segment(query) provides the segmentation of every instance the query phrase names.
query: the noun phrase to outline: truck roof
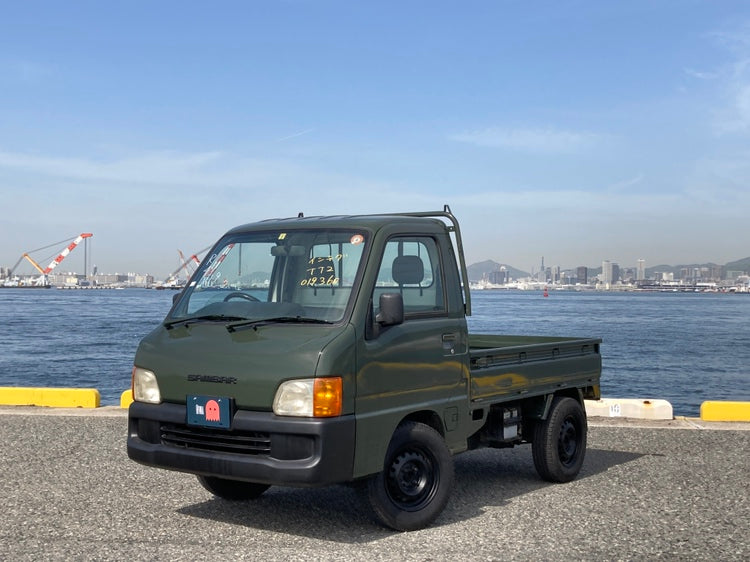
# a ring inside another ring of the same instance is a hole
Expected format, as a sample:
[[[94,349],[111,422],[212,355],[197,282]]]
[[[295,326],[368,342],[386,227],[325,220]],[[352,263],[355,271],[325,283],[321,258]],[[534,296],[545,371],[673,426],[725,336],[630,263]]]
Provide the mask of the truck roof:
[[[403,213],[348,215],[318,216],[305,217],[303,216],[268,219],[252,223],[241,225],[231,229],[228,233],[233,234],[242,232],[282,228],[286,229],[303,228],[345,228],[350,227],[365,228],[375,231],[386,225],[400,224],[418,224],[424,227],[432,224],[431,232],[436,226],[443,231],[449,227],[436,216],[442,216],[442,211],[435,214],[429,213]]]

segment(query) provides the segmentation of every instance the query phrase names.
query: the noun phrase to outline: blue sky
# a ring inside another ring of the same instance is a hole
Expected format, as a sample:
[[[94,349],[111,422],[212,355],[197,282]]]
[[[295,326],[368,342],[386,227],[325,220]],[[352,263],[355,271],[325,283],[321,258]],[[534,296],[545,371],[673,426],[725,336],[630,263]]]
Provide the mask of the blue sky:
[[[365,2],[291,0],[274,2],[5,2],[0,29],[0,266],[12,266],[23,252],[92,231],[92,257],[100,272],[135,271],[163,276],[178,266],[178,248],[187,254],[206,247],[232,226],[270,217],[441,209],[447,202],[462,222],[468,262],[491,259],[530,271],[545,257],[545,265],[598,267],[605,258],[630,268],[641,257],[648,265],[730,261],[750,256],[750,3],[699,1],[557,2]],[[83,268],[74,253],[59,270]]]

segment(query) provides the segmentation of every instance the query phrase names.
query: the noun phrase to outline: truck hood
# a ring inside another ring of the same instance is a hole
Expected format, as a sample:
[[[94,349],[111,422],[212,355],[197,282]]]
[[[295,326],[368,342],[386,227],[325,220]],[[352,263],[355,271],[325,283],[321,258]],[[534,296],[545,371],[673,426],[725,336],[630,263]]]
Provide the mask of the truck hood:
[[[155,373],[164,402],[185,403],[187,395],[201,395],[233,398],[238,408],[271,411],[277,387],[283,380],[314,377],[321,352],[327,345],[346,331],[346,326],[316,326],[289,324],[272,324],[230,333],[223,324],[196,324],[167,330],[160,325],[141,341],[135,357],[135,365]]]

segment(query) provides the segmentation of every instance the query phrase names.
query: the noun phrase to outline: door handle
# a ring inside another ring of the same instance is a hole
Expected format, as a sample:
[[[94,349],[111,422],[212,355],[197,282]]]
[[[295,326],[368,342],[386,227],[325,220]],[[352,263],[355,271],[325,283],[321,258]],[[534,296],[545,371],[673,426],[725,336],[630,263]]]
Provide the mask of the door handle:
[[[455,346],[457,339],[457,335],[454,333],[447,333],[442,335],[442,345],[444,352],[447,352],[451,354],[455,354]]]

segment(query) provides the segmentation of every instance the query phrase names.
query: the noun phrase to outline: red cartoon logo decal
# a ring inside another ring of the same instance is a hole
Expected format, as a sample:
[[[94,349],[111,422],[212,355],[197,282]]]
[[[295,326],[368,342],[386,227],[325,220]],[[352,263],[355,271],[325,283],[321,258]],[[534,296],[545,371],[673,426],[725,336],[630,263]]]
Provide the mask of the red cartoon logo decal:
[[[208,400],[205,405],[205,417],[206,421],[219,422],[221,421],[220,416],[220,411],[219,404],[214,400]]]

